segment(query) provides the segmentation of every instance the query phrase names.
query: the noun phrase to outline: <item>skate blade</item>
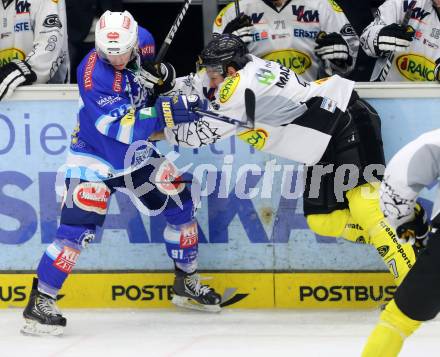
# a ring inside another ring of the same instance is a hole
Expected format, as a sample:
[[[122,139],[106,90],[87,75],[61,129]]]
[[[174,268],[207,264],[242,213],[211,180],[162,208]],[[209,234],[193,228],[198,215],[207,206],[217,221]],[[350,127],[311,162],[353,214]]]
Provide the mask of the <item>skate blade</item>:
[[[197,302],[190,298],[174,295],[172,299],[172,303],[177,306],[184,308],[190,309],[207,312],[217,313],[221,311],[221,309],[220,305],[204,305]]]
[[[23,327],[22,327],[20,331],[23,335],[34,336],[59,336],[63,334],[64,328],[63,326],[59,326],[47,325],[41,324],[36,321],[28,319],[25,319],[25,323]]]

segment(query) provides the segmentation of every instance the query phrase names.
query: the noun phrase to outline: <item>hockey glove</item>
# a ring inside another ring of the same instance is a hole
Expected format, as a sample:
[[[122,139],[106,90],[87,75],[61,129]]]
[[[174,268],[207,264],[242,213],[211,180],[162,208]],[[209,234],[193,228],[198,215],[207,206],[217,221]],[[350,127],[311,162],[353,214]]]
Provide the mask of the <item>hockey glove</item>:
[[[232,34],[240,38],[243,42],[247,44],[253,41],[253,37],[254,27],[253,27],[251,19],[248,15],[242,14],[234,19],[226,25],[223,31],[224,34]]]
[[[201,116],[193,111],[195,107],[206,110],[208,106],[208,101],[200,99],[198,95],[190,95],[188,96],[182,95],[170,97],[166,96],[158,97],[155,106],[160,123],[159,125],[161,130],[166,127],[171,128],[178,124],[192,122],[199,120]]]
[[[435,80],[439,81],[440,83],[440,58],[438,58],[435,63],[436,63],[436,66],[434,72]]]
[[[376,53],[379,55],[383,55],[389,52],[401,52],[405,51],[409,47],[412,40],[415,34],[415,31],[410,25],[405,28],[395,23],[390,25],[383,27],[379,32],[376,40],[374,44]]]
[[[4,66],[0,67],[0,100],[9,97],[13,92],[17,86],[22,85],[27,85],[31,84],[37,80],[37,77],[35,73],[27,62],[15,59],[10,62]]]
[[[352,63],[352,59],[349,53],[349,48],[346,42],[343,37],[339,34],[335,32],[328,34],[322,31],[317,34],[315,52],[317,56],[323,60],[329,60],[333,62],[338,66],[342,66],[346,64],[350,65]]]
[[[165,93],[171,90],[175,85],[176,73],[174,67],[170,63],[166,62],[160,63],[160,65],[157,65],[151,62],[144,62],[141,66],[138,76],[138,80],[142,86],[146,87],[144,88],[154,89],[155,93],[158,94]]]
[[[427,219],[427,216],[423,208],[420,204],[416,203],[416,205],[414,208],[414,218],[411,220],[398,226],[396,230],[397,235],[401,243],[409,243],[416,246],[416,248],[421,248],[426,245],[427,238],[430,231],[430,226]]]

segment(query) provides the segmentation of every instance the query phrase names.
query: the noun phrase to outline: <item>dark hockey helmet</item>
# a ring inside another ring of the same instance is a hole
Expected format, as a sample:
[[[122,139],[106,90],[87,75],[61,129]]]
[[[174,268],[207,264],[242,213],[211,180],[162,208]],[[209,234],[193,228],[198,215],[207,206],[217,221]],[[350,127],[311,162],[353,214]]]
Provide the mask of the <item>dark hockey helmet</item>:
[[[225,76],[227,75],[227,68],[230,66],[234,67],[236,70],[240,70],[249,60],[245,55],[249,53],[245,43],[238,37],[232,34],[220,34],[208,43],[199,56],[199,59],[197,64],[198,70],[204,68],[214,70]]]

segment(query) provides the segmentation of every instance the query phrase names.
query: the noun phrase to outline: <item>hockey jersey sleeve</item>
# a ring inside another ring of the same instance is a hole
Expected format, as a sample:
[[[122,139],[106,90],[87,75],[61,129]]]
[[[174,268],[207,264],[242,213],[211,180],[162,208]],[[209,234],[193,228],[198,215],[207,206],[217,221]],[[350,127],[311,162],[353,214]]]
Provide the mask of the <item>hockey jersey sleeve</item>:
[[[440,176],[440,128],[422,135],[402,148],[391,160],[386,168],[383,181],[381,185],[380,194],[381,207],[385,217],[389,220],[390,224],[396,227],[414,218],[414,208],[418,194],[424,188],[436,182]],[[439,207],[434,206],[432,217],[435,217],[439,212]],[[436,204],[438,206],[440,196],[437,197]]]
[[[395,23],[400,24],[403,20],[405,12],[409,2],[400,0],[387,0],[380,6],[376,12],[375,17],[372,23],[366,27],[362,34],[360,39],[362,48],[368,56],[375,57],[379,57],[379,53],[376,52],[375,44],[379,33],[382,28],[388,25]]]
[[[35,2],[35,4],[39,4],[37,8],[30,8],[34,11],[33,16],[34,22],[34,41],[32,51],[27,55],[26,60],[38,77],[36,83],[47,83],[56,73],[61,63],[68,60],[68,54],[63,48],[63,44],[67,43],[67,29],[66,14],[64,0],[58,1],[43,1]]]
[[[130,144],[135,141],[140,140],[147,140],[150,135],[155,132],[161,130],[161,126],[154,107],[148,107],[139,109],[135,109],[130,100],[129,94],[121,89],[125,87],[126,76],[121,72],[112,69],[108,66],[103,68],[102,63],[97,63],[98,68],[94,68],[93,73],[91,78],[87,77],[90,68],[90,64],[95,60],[96,52],[92,52],[89,56],[84,68],[78,68],[78,84],[83,105],[80,112],[81,116],[86,117],[88,122],[92,122],[99,133],[125,144]]]
[[[320,9],[320,14],[321,30],[329,34],[330,33],[335,32],[341,35],[347,44],[349,51],[349,55],[351,56],[352,60],[350,64],[344,67],[338,66],[331,61],[325,60],[326,69],[327,75],[337,74],[344,75],[352,72],[355,66],[359,48],[359,38],[351,24],[349,22],[342,9],[337,5],[335,1],[319,1]]]

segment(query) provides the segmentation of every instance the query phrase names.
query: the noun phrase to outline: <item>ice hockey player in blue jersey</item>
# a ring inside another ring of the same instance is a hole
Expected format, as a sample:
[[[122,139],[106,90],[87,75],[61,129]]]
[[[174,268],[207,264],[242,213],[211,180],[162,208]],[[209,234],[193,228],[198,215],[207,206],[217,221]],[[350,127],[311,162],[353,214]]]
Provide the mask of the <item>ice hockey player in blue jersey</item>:
[[[148,141],[155,133],[179,123],[191,122],[200,119],[191,109],[196,106],[206,108],[206,103],[195,96],[157,96],[172,88],[176,73],[168,62],[153,67],[155,52],[154,39],[148,31],[138,26],[131,14],[106,11],[95,26],[95,48],[84,59],[77,70],[80,101],[78,124],[72,135],[71,145],[65,168],[65,187],[60,222],[55,239],[48,247],[40,261],[29,300],[23,314],[25,321],[22,333],[60,335],[67,322],[56,306],[56,296],[75,264],[83,248],[94,239],[96,226],[101,226],[105,218],[110,197],[117,187],[127,189],[151,212],[162,212],[167,222],[164,238],[168,255],[173,259],[175,267],[174,295],[173,302],[177,305],[211,311],[219,311],[221,297],[212,288],[201,284],[197,272],[198,237],[193,202],[189,191],[179,179],[179,173],[174,165],[158,153]]]

